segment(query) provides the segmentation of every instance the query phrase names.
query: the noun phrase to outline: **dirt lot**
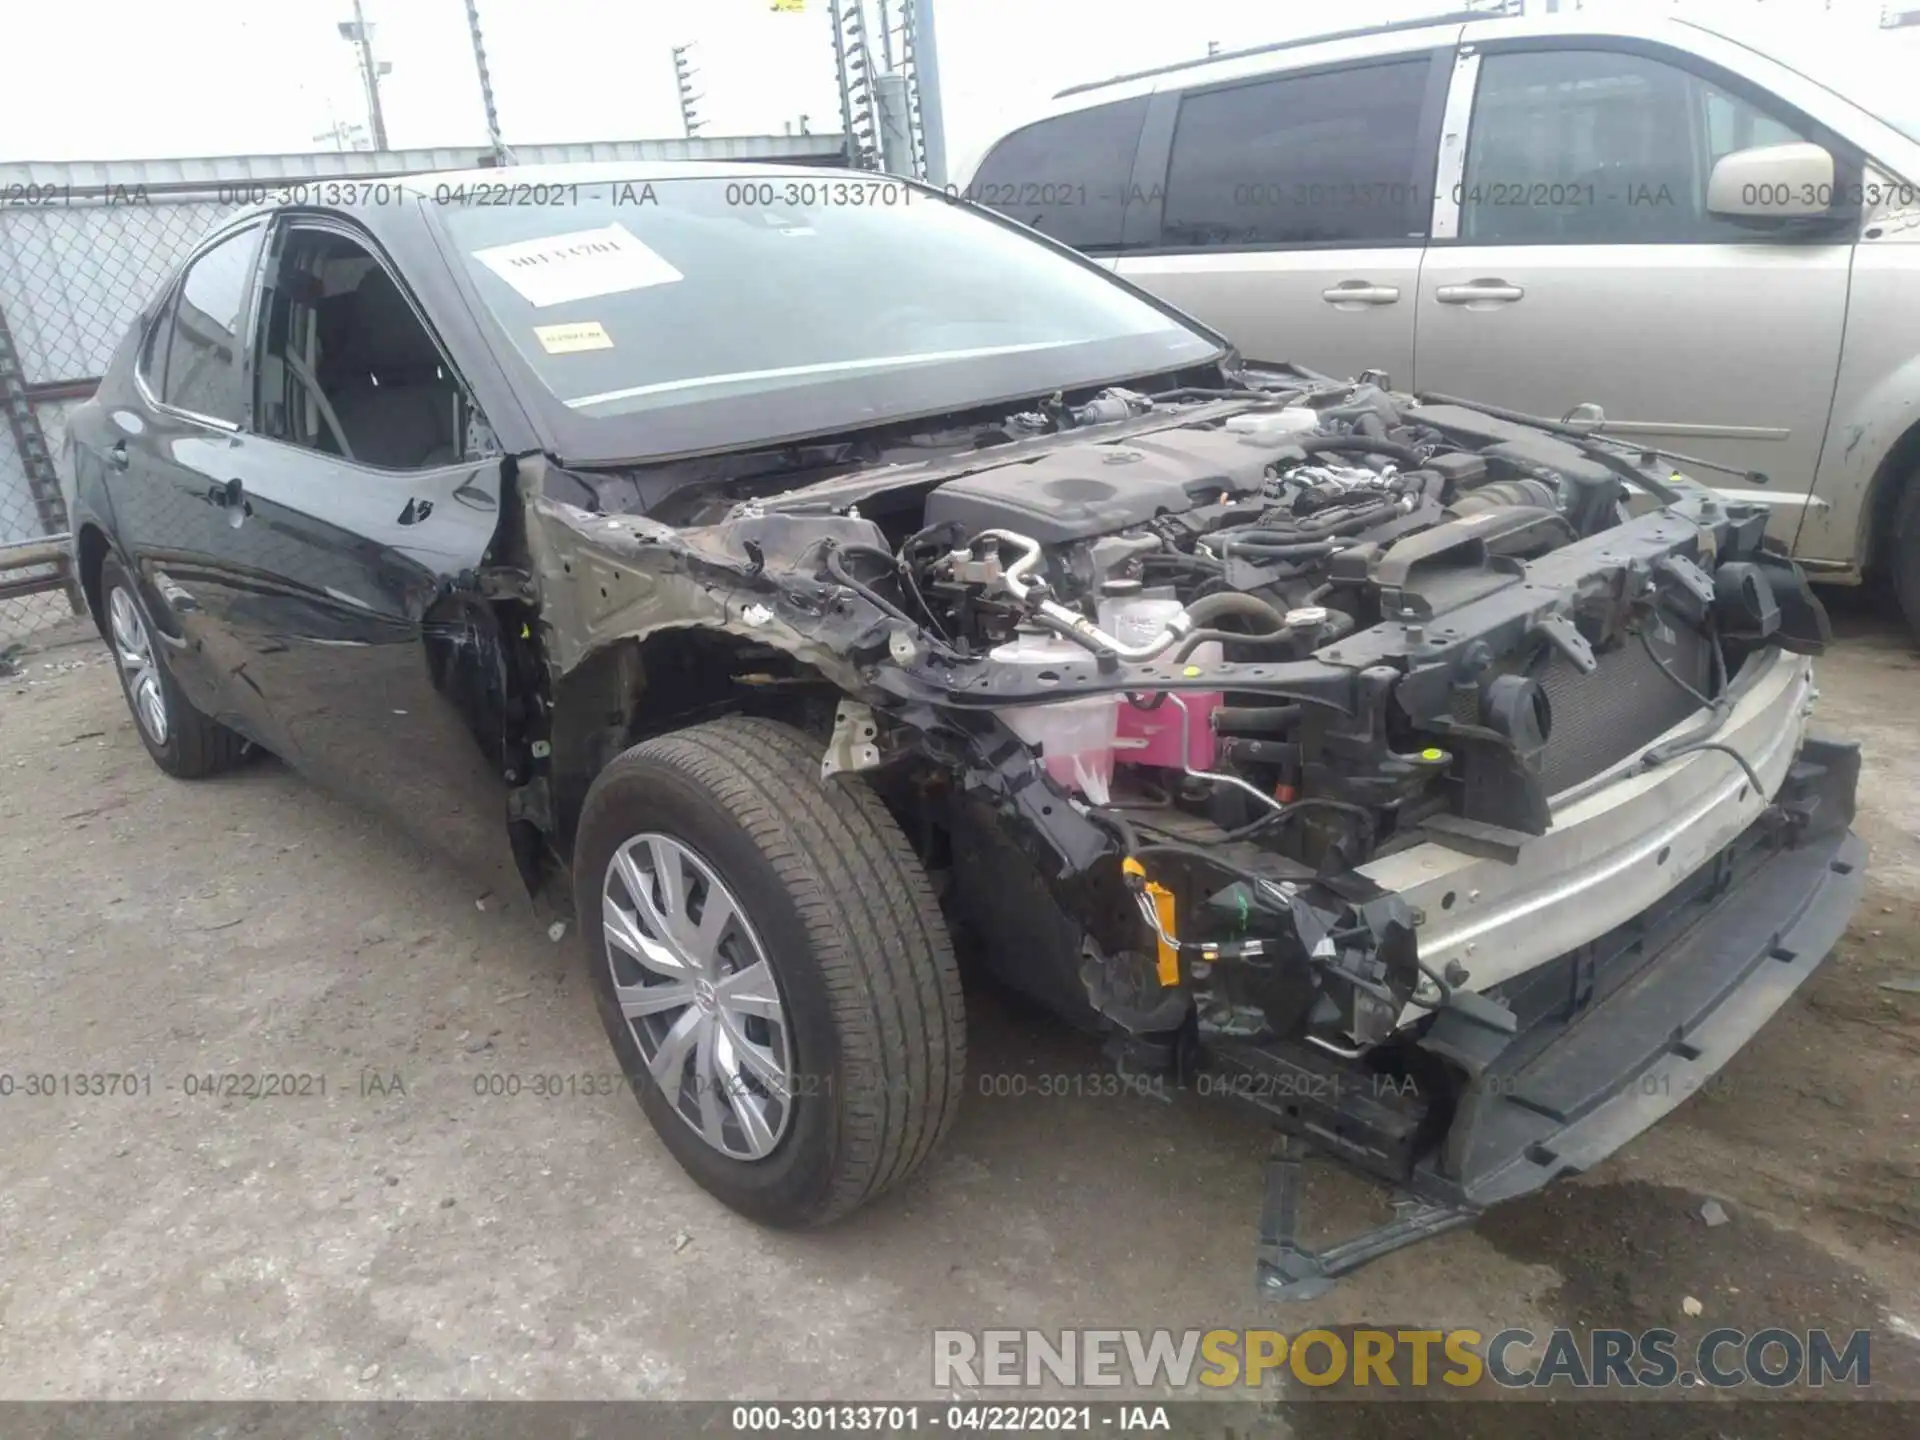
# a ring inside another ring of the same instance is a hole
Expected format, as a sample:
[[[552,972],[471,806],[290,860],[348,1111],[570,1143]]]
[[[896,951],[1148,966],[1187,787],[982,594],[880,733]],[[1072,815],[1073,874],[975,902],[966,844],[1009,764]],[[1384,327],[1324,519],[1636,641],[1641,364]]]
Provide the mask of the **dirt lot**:
[[[938,1326],[1506,1326],[1873,1327],[1875,1391],[1920,1396],[1920,996],[1880,985],[1920,974],[1920,669],[1907,640],[1858,616],[1821,673],[1823,723],[1866,742],[1863,830],[1873,846],[1871,889],[1850,936],[1812,984],[1732,1065],[1723,1083],[1589,1176],[1378,1264],[1312,1304],[1279,1308],[1253,1297],[1250,1267],[1267,1137],[1257,1120],[1218,1101],[970,1096],[950,1144],[922,1180],[830,1232],[796,1236],[758,1230],[712,1203],[675,1168],[630,1099],[605,1083],[611,1066],[571,933],[557,944],[523,903],[488,898],[446,864],[264,759],[211,784],[169,782],[145,756],[97,642],[34,655],[0,693],[0,1071],[15,1078],[0,1121],[0,1397],[932,1397],[929,1331]],[[977,988],[970,993],[973,1070],[982,1077],[1104,1074],[1095,1048]],[[31,1097],[25,1077],[102,1072],[136,1076],[133,1094]],[[203,1075],[304,1075],[307,1093],[250,1100],[200,1093]],[[1350,1220],[1371,1193],[1333,1171],[1314,1171],[1312,1213]],[[1347,1407],[1324,1407],[1302,1433],[1348,1434]],[[1709,1229],[1697,1214],[1706,1196],[1722,1201],[1732,1223]],[[555,1098],[531,1095],[535,1076],[560,1077]]]

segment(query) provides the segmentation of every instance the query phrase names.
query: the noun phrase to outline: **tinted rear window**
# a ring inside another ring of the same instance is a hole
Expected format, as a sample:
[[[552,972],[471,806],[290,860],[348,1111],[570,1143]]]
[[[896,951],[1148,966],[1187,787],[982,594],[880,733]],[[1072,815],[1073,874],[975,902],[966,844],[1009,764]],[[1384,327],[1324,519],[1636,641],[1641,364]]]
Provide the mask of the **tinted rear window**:
[[[255,224],[216,244],[193,261],[187,271],[170,320],[169,343],[161,398],[168,406],[237,424],[244,418],[244,401],[241,384],[241,330],[251,289],[254,262],[263,228]]]
[[[1162,243],[1168,247],[1402,242],[1425,233],[1434,156],[1421,154],[1421,120],[1430,59],[1422,58],[1314,74],[1292,75],[1187,95],[1181,102],[1167,177]]]
[[[1143,96],[1043,120],[1007,135],[982,161],[965,196],[1080,250],[1116,249],[1121,244],[1124,209],[1131,188],[1133,164],[1149,99]]]

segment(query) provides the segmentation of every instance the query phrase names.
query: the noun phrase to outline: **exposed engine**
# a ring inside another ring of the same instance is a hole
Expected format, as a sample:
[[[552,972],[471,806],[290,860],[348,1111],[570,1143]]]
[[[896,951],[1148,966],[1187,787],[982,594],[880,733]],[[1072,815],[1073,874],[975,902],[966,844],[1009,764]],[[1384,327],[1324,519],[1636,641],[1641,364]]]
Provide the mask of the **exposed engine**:
[[[1330,896],[1322,883],[1446,820],[1538,833],[1547,823],[1547,788],[1585,777],[1543,760],[1559,693],[1577,714],[1597,687],[1631,685],[1634,721],[1575,749],[1588,774],[1670,727],[1725,678],[1725,659],[1697,625],[1633,624],[1631,641],[1612,616],[1524,615],[1504,642],[1465,647],[1445,626],[1446,615],[1515,583],[1520,567],[1620,524],[1631,468],[1567,439],[1458,406],[1417,404],[1365,383],[1204,422],[1049,447],[942,483],[926,496],[921,527],[894,556],[901,617],[916,609],[938,637],[931,660],[957,692],[1012,691],[992,712],[1028,746],[1072,807],[1115,835],[1134,903],[1087,902],[1081,978],[1095,1008],[1135,1033],[1171,1028],[1192,996],[1203,1035],[1300,1035],[1340,1054],[1355,1054],[1393,1033],[1405,1006],[1446,996],[1449,977],[1422,973],[1408,912],[1391,900]],[[1103,423],[1155,410],[1142,396],[1111,390],[1096,398]],[[976,873],[997,832],[982,817],[960,840]],[[1595,648],[1626,658],[1603,676]],[[998,950],[1031,942],[1010,931]]]
[[[1369,388],[1347,404],[1319,411],[1298,405],[1231,419],[1216,428],[1179,429],[1121,442],[1090,443],[947,483],[931,494],[913,562],[927,599],[945,603],[956,634],[981,647],[1010,640],[1023,617],[1024,588],[1041,581],[1055,608],[1038,620],[1096,650],[1104,638],[1059,612],[1068,608],[1097,628],[1102,607],[1131,616],[1124,603],[1141,598],[1177,599],[1185,604],[1234,593],[1258,602],[1206,607],[1208,616],[1240,616],[1247,622],[1210,639],[1274,655],[1303,654],[1384,618],[1369,564],[1396,542],[1449,521],[1515,506],[1552,519],[1528,532],[1533,543],[1513,553],[1535,553],[1614,523],[1621,486],[1618,475],[1545,436],[1478,447],[1427,422],[1408,423],[1385,394]],[[1102,632],[1122,659],[1151,659],[1180,641],[1176,662],[1205,641],[1128,626],[1128,634]]]
[[[1108,672],[1123,664],[1185,681],[1221,663],[1300,662],[1384,621],[1418,622],[1485,589],[1508,561],[1536,557],[1614,524],[1621,516],[1621,477],[1564,442],[1451,407],[1418,407],[1411,418],[1377,387],[1362,386],[1323,410],[1295,404],[1119,441],[1091,441],[947,482],[928,496],[922,529],[900,555],[917,597],[959,653],[1026,668],[1043,682],[1087,661]],[[1356,863],[1392,833],[1401,807],[1452,759],[1408,733],[1406,754],[1381,767],[1327,761],[1323,721],[1292,699],[1232,698],[1226,688],[1156,687],[1000,711],[1014,731],[1043,750],[1049,774],[1098,806],[1143,785],[1177,799],[1205,793],[1208,815],[1231,829],[1259,820],[1261,845],[1312,866]],[[1497,698],[1493,723],[1536,752],[1552,720],[1532,691]],[[1299,826],[1280,825],[1272,811],[1298,801]]]

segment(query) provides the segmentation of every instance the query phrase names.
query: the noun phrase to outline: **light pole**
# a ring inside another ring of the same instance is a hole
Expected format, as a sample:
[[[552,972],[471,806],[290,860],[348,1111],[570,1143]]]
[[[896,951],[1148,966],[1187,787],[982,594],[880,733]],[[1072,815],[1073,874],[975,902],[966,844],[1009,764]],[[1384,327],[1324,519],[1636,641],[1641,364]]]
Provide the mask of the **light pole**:
[[[947,181],[945,137],[933,4],[933,0],[906,0],[911,7],[915,69],[918,85],[927,182],[942,187]]]
[[[687,138],[692,139],[703,123],[696,112],[696,104],[703,97],[694,91],[694,71],[690,56],[691,44],[671,47],[684,131]]]
[[[486,125],[495,165],[500,166],[510,163],[511,157],[503,142],[479,20],[474,0],[466,0],[467,21],[481,90]]]
[[[354,20],[339,22],[338,31],[342,38],[356,44],[366,95],[371,132],[375,150],[385,151],[388,147],[379,93],[379,78],[391,70],[391,64],[375,61],[371,40],[371,27],[365,22],[361,0],[353,0]]]

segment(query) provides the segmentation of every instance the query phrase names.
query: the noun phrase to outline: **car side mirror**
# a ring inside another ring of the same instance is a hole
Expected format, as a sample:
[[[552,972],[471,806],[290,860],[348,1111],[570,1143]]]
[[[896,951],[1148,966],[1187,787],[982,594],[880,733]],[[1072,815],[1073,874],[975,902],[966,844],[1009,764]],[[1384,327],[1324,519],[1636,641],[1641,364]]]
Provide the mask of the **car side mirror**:
[[[1825,148],[1807,141],[1739,149],[1720,158],[1713,167],[1707,187],[1706,208],[1712,214],[1729,218],[1784,219],[1826,215],[1834,204],[1834,158]]]

